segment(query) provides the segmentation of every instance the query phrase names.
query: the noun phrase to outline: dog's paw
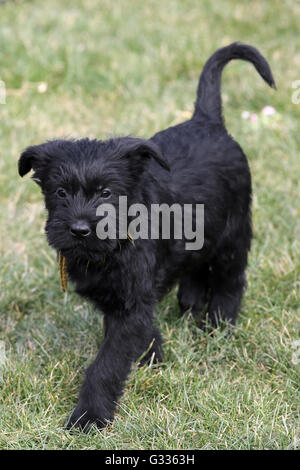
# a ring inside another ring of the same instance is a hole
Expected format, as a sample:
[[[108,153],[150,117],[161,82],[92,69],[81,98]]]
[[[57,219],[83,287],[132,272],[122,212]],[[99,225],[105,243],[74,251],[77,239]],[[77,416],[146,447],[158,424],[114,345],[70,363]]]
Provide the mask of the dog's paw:
[[[177,294],[180,310],[180,316],[182,316],[191,313],[194,317],[198,317],[203,310],[207,302],[207,289],[204,283],[199,282],[195,281],[195,279],[187,277],[187,278],[182,280],[179,286],[178,294]]]
[[[158,364],[162,362],[163,362],[163,355],[161,349],[156,349],[152,348],[139,360],[138,365],[139,367],[143,367],[143,366],[151,364]]]
[[[99,429],[103,429],[113,419],[113,415],[109,418],[103,418],[100,413],[98,413],[94,410],[79,404],[75,409],[70,417],[66,423],[66,427],[68,430],[77,429],[87,432],[93,424]]]

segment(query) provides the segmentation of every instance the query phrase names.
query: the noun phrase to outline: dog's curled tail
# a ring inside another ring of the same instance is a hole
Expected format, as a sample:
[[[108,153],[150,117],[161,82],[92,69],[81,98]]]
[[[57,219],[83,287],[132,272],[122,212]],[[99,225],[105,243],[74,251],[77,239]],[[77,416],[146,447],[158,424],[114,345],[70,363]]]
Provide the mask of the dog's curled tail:
[[[236,42],[228,46],[219,49],[209,58],[204,67],[200,77],[197,93],[197,99],[195,105],[194,118],[200,117],[218,123],[223,123],[222,113],[221,90],[221,77],[222,71],[226,64],[232,60],[237,59],[241,59],[252,63],[260,75],[271,87],[276,88],[275,82],[270,68],[267,62],[257,49],[251,46]]]

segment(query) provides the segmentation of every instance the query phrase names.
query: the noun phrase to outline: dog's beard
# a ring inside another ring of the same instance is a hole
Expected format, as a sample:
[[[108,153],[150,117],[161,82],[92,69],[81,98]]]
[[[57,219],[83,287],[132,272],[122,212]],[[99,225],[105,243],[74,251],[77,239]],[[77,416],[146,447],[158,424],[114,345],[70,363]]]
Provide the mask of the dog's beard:
[[[48,244],[57,251],[61,253],[68,261],[87,262],[94,264],[100,264],[114,251],[118,248],[118,241],[109,239],[101,240],[97,237],[95,230],[87,239],[75,239],[70,233],[68,229],[63,222],[49,220],[46,225],[45,230],[47,238]]]

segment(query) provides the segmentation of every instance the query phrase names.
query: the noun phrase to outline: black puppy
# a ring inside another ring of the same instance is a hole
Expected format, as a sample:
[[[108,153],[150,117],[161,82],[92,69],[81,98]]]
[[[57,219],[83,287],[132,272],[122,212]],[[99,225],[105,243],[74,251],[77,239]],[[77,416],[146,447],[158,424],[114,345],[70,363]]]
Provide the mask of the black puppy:
[[[235,323],[245,285],[245,272],[251,239],[251,178],[246,158],[240,146],[228,135],[222,119],[220,89],[222,68],[232,59],[241,59],[251,62],[262,77],[270,86],[275,87],[273,76],[267,62],[255,48],[237,43],[215,51],[205,65],[199,83],[194,115],[189,121],[158,133],[149,140],[136,139],[127,137],[101,141],[85,139],[79,140],[57,140],[30,147],[22,153],[19,162],[19,172],[22,177],[33,168],[35,181],[41,186],[48,212],[46,231],[49,244],[67,260],[68,277],[75,283],[77,293],[93,302],[105,315],[105,336],[96,359],[88,368],[79,397],[79,401],[67,425],[85,428],[93,422],[100,428],[113,419],[115,408],[133,363],[146,351],[142,361],[147,361],[154,355],[156,360],[162,360],[161,336],[154,324],[153,312],[156,304],[175,283],[179,283],[178,298],[182,314],[189,309],[194,315],[204,311],[213,325],[217,325],[220,320]],[[118,198],[125,195],[128,199],[128,205],[139,202],[148,207],[155,203],[204,204],[204,244],[201,250],[185,250],[185,240],[140,239],[136,240],[114,239],[99,240],[96,233],[97,207],[107,201],[118,209]]]

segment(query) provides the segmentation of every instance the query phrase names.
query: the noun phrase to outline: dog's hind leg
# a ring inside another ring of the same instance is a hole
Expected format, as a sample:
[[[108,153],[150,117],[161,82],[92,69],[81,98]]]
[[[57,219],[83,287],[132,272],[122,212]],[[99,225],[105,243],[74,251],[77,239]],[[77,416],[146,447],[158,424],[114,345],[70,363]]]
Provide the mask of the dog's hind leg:
[[[226,252],[219,255],[215,260],[212,265],[210,280],[210,298],[207,315],[210,322],[213,327],[217,327],[222,322],[226,322],[234,325],[238,314],[243,294],[246,287],[246,279],[245,270],[247,262],[247,255],[246,250],[243,254],[233,251]]]
[[[177,296],[179,304],[180,310],[180,315],[184,315],[186,313],[192,313],[195,317],[202,311],[205,306],[207,302],[208,292],[208,285],[209,269],[207,265],[205,265],[200,268],[192,272],[186,273],[182,278],[179,284],[178,292]]]

